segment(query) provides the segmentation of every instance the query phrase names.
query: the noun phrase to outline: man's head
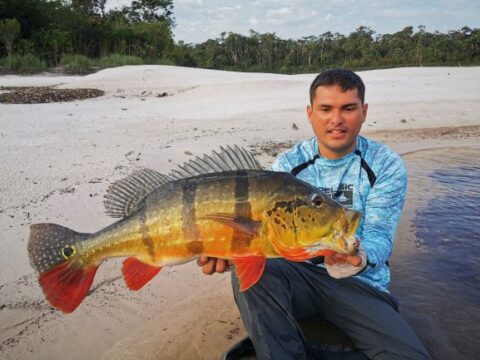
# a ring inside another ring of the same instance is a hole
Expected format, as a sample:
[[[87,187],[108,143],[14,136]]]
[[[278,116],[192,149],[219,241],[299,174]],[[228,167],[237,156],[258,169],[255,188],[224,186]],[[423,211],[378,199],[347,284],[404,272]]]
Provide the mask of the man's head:
[[[310,103],[307,107],[307,114],[318,141],[320,154],[324,157],[332,159],[338,159],[346,155],[355,149],[356,139],[367,114],[368,106],[364,101],[365,87],[361,78],[350,70],[342,69],[332,69],[322,73],[315,78],[310,87]]]
[[[310,87],[310,104],[312,104],[315,94],[317,87],[322,86],[328,87],[330,86],[337,85],[344,91],[357,89],[357,94],[363,105],[365,98],[365,86],[361,78],[356,74],[352,71],[347,69],[337,68],[339,69],[331,69],[323,72],[318,75],[313,81]]]

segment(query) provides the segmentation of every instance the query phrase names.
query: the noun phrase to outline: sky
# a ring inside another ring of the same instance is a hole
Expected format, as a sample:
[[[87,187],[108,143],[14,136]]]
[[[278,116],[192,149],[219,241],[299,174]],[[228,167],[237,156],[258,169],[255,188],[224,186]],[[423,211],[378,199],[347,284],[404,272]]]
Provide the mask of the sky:
[[[209,39],[219,38],[222,32],[232,32],[248,35],[250,29],[263,33],[275,33],[282,39],[297,39],[313,35],[317,36],[327,31],[336,32],[347,35],[360,26],[368,26],[378,34],[393,33],[407,26],[413,26],[416,31],[419,25],[425,25],[428,32],[439,31],[443,33],[449,30],[458,30],[465,26],[476,28],[480,27],[480,1],[476,0],[359,0],[208,0],[174,0],[174,16],[176,20],[176,26],[173,31],[175,41],[183,41],[187,43],[199,43]],[[107,7],[111,8],[124,4],[129,4],[129,0],[107,0]]]

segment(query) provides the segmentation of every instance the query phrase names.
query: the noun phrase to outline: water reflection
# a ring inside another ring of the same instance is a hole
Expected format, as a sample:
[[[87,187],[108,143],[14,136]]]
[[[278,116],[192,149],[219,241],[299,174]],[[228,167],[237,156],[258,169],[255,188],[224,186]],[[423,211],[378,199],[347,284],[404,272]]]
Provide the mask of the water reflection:
[[[457,148],[425,151],[409,154],[404,157],[409,173],[409,189],[404,216],[398,230],[394,255],[392,259],[392,292],[401,300],[403,314],[422,339],[435,359],[477,359],[480,340],[480,235],[480,148]]]

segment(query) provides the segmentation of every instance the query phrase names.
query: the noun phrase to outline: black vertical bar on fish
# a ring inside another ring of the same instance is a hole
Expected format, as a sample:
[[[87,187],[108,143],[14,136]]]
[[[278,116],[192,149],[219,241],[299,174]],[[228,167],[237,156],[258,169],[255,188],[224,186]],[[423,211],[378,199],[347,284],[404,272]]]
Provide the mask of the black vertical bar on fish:
[[[140,229],[142,236],[142,241],[148,252],[148,253],[154,262],[155,259],[154,252],[154,244],[150,235],[149,228],[147,224],[146,210],[144,209],[140,212],[139,216],[140,222]]]
[[[243,218],[252,219],[252,208],[249,200],[250,192],[250,185],[249,176],[246,171],[237,171],[235,179],[235,208],[234,210],[235,216]],[[253,235],[235,229],[233,235],[231,247],[232,252],[243,249],[248,249],[253,238]]]
[[[182,231],[184,236],[187,241],[187,249],[193,254],[199,254],[203,252],[203,243],[199,240],[200,234],[197,222],[195,204],[197,189],[197,185],[196,181],[192,181],[186,180],[183,185],[182,202]]]

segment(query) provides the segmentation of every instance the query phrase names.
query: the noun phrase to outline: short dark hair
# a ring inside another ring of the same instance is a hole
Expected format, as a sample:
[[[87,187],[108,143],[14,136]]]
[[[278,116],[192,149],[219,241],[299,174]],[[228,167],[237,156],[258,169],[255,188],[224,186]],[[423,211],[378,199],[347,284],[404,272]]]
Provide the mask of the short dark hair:
[[[317,87],[322,86],[332,86],[337,85],[344,91],[356,89],[362,104],[364,103],[365,93],[365,86],[361,78],[357,74],[350,70],[341,68],[327,70],[319,74],[313,81],[310,87],[310,103],[312,104],[314,99]]]

